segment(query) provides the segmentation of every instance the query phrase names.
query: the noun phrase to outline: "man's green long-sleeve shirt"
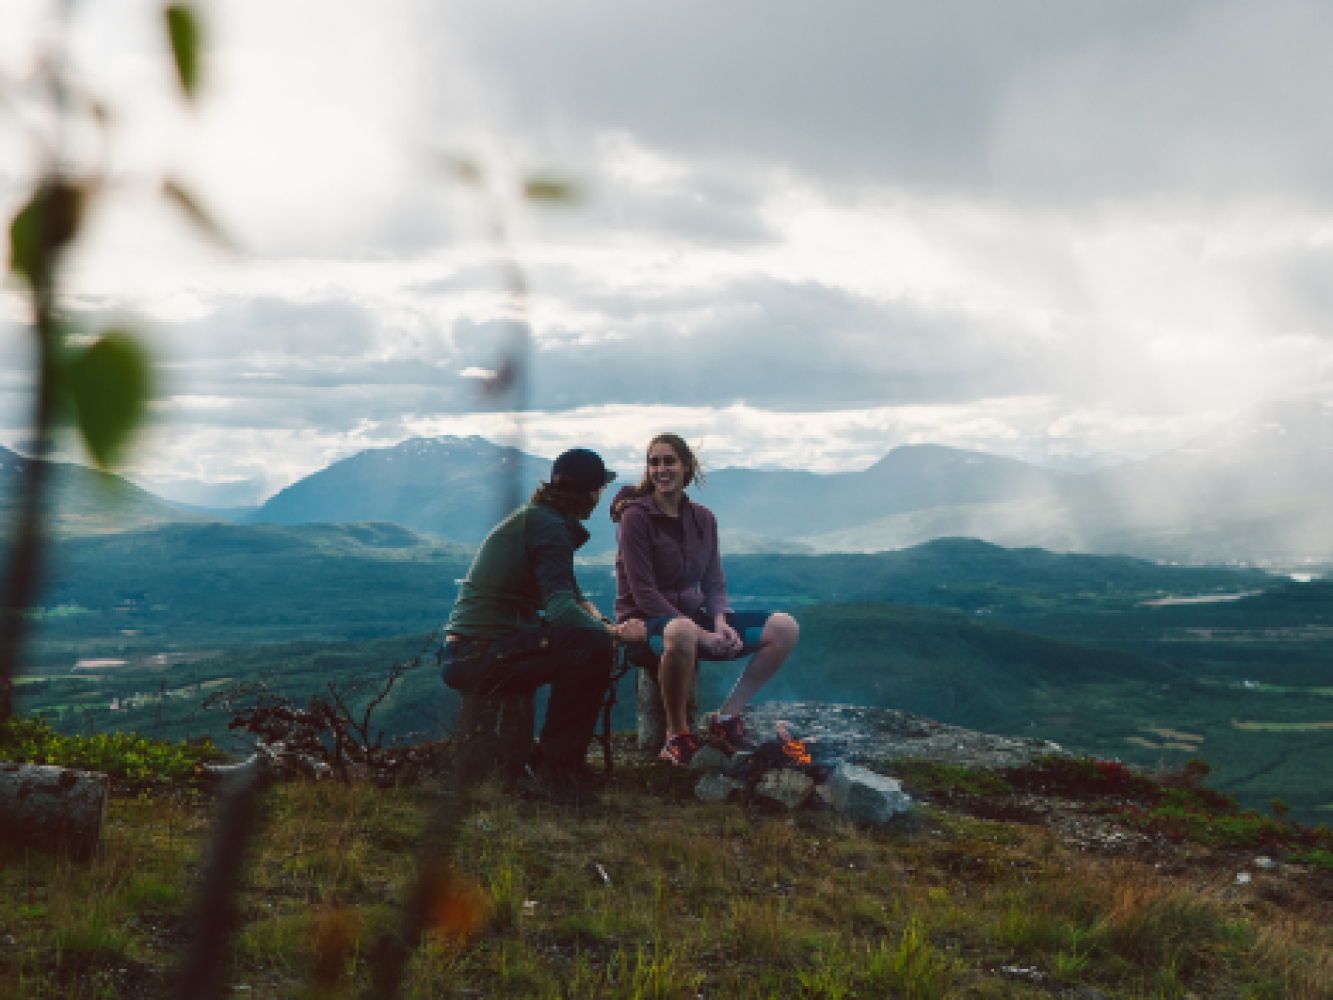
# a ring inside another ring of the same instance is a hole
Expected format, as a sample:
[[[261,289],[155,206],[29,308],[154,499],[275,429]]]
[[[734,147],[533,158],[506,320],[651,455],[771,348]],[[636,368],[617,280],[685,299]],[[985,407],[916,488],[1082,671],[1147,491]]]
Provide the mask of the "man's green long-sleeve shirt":
[[[547,621],[553,626],[604,629],[604,625],[579,606],[584,599],[574,574],[573,553],[587,541],[590,535],[579,521],[546,505],[529,503],[518,508],[489,534],[478,551],[446,625],[446,634],[487,641],[508,632],[539,625],[538,612],[544,609]]]

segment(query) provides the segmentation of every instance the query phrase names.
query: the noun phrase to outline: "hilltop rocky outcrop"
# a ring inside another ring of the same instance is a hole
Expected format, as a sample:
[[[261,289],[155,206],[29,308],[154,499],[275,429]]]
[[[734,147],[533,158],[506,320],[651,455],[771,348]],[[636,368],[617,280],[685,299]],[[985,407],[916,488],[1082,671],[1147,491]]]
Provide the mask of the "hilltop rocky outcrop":
[[[758,741],[776,738],[779,723],[784,723],[808,746],[815,757],[834,757],[863,766],[876,766],[895,759],[917,759],[967,767],[993,769],[1024,766],[1037,757],[1067,753],[1057,743],[1034,737],[1013,737],[981,733],[898,710],[816,702],[771,702],[752,707],[746,714],[749,727]]]

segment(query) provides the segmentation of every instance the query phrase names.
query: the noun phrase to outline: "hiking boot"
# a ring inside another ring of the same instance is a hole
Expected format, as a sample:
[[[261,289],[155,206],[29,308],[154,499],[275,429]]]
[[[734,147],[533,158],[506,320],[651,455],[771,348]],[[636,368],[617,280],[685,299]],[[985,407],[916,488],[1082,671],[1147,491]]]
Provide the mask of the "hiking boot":
[[[547,801],[555,805],[578,806],[594,805],[600,803],[600,796],[593,790],[582,785],[572,766],[552,760],[539,752],[529,759],[515,782],[514,787],[523,797]]]
[[[746,735],[741,716],[737,715],[724,722],[718,722],[718,713],[713,713],[710,719],[709,734],[713,740],[720,743],[733,752],[752,752],[758,748],[759,744]]]
[[[691,733],[687,732],[673,736],[669,736],[660,753],[661,758],[678,766],[688,768],[694,756],[702,747],[700,740]]]

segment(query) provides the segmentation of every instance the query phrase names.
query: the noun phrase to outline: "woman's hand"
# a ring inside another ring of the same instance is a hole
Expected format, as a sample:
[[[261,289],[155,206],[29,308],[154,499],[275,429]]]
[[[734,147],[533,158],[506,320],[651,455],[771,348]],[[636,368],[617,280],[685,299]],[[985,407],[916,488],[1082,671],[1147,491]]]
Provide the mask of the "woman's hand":
[[[736,631],[726,622],[724,616],[718,616],[715,621],[716,654],[734,656],[739,655],[743,650],[744,645],[743,641]]]

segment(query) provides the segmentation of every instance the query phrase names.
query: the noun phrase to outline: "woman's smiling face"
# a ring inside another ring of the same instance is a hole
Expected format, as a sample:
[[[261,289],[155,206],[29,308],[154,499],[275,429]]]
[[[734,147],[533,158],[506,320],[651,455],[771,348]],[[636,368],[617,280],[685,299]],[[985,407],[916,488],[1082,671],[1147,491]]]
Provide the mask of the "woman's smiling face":
[[[680,492],[684,488],[687,470],[680,457],[669,443],[658,443],[651,447],[648,457],[649,474],[657,492],[662,493]]]

